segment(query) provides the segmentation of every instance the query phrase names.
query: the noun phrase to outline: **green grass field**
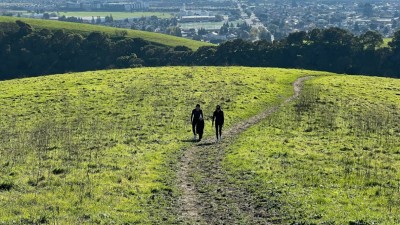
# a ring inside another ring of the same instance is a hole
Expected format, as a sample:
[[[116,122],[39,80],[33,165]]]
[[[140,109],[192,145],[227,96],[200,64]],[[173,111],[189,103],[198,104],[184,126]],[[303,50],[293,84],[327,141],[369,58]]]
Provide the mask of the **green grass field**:
[[[127,12],[88,12],[84,11],[80,12],[79,11],[77,12],[59,12],[59,16],[65,15],[67,17],[98,17],[96,16],[104,17],[112,15],[114,19],[138,18],[143,17],[147,17],[156,16],[159,18],[170,18],[174,17],[174,14],[161,12],[131,12],[133,13]]]
[[[268,108],[279,104],[293,94],[292,82],[300,77],[312,75],[299,99],[286,105],[266,120],[241,134],[237,140],[228,147],[223,163],[230,185],[237,185],[247,190],[255,206],[267,209],[270,221],[280,224],[400,224],[400,190],[399,159],[400,147],[399,80],[371,77],[335,75],[323,72],[269,68],[223,67],[165,67],[87,72],[4,81],[0,82],[0,205],[0,223],[40,224],[174,224],[185,223],[179,215],[178,197],[182,194],[177,186],[178,163],[184,151],[193,144],[189,116],[195,104],[200,103],[206,116],[206,136],[213,136],[210,118],[216,104],[221,104],[226,116],[225,129]]]
[[[184,148],[192,144],[187,142],[192,138],[189,116],[196,103],[202,104],[204,112],[210,117],[216,104],[221,104],[226,113],[227,126],[256,114],[271,105],[277,104],[292,93],[291,84],[296,78],[310,74],[322,74],[318,72],[298,70],[247,68],[235,67],[227,68],[205,67],[174,67],[170,68],[152,68],[90,72],[5,81],[0,82],[0,166],[0,222],[9,223],[16,221],[24,223],[90,224],[94,223],[113,224],[136,223],[145,224],[176,223],[179,219],[176,211],[176,198],[180,195],[175,186],[175,174],[178,159]],[[212,135],[210,120],[206,117],[206,135]]]
[[[15,22],[16,20],[20,20],[25,22],[36,28],[40,29],[44,29],[44,28],[53,30],[62,29],[68,31],[86,34],[92,32],[97,31],[106,33],[110,35],[115,35],[117,30],[118,31],[124,30],[128,32],[127,37],[142,38],[151,42],[169,46],[180,46],[184,45],[195,50],[202,46],[211,45],[208,43],[202,42],[168,35],[156,33],[134,30],[115,28],[95,25],[74,23],[55,21],[35,19],[20,18],[14,17],[4,17],[0,16],[0,22]]]
[[[299,100],[287,106],[261,124],[252,128],[243,134],[229,149],[224,165],[238,185],[246,186],[253,195],[257,196],[255,204],[270,209],[271,220],[283,224],[400,224],[400,155],[400,97],[400,80],[382,78],[355,76],[330,76],[315,78],[308,82]]]
[[[383,40],[384,42],[382,46],[383,47],[388,47],[388,43],[393,40],[391,39],[393,38],[384,38]]]

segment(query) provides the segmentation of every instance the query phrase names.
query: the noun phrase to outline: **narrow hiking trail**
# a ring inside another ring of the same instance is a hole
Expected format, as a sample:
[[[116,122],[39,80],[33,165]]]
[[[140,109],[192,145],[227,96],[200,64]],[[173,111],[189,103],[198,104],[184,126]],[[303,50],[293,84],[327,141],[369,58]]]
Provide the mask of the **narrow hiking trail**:
[[[179,188],[182,194],[179,200],[181,221],[186,224],[267,224],[270,216],[265,208],[252,205],[252,197],[247,191],[236,185],[231,185],[222,167],[221,163],[224,159],[226,147],[230,145],[238,135],[250,127],[258,123],[278,110],[282,106],[298,97],[303,86],[304,81],[311,78],[310,76],[297,79],[293,84],[294,91],[294,95],[288,98],[278,106],[272,107],[252,117],[233,125],[230,129],[223,130],[223,141],[217,144],[213,135],[205,139],[200,143],[186,149],[180,162],[180,168],[177,174]]]

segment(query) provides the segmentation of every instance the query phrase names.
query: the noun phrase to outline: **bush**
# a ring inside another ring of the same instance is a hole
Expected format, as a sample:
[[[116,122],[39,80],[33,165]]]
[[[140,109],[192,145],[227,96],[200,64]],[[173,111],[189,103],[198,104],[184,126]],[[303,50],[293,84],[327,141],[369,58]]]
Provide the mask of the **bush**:
[[[10,191],[12,189],[13,185],[13,183],[8,181],[4,181],[0,182],[0,191]]]

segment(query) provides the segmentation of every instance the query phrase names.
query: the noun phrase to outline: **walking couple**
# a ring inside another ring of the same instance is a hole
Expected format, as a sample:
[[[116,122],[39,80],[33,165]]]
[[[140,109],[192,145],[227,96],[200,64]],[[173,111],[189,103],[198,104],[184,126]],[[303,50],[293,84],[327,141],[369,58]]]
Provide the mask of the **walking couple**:
[[[191,117],[192,129],[194,136],[194,138],[195,142],[197,138],[195,134],[199,134],[199,138],[198,141],[202,141],[201,140],[203,136],[204,126],[204,116],[199,104],[197,104],[195,108],[192,111]],[[216,137],[216,142],[219,142],[222,138],[222,129],[224,122],[224,114],[222,110],[221,109],[220,105],[217,105],[212,118],[212,126],[214,126],[214,121],[215,123]]]

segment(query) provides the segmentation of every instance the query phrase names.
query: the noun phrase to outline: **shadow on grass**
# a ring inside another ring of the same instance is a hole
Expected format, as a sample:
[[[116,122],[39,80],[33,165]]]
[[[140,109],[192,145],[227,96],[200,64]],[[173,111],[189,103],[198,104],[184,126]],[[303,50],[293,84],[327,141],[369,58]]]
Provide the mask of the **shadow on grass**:
[[[197,146],[201,146],[199,147],[204,146],[209,146],[214,144],[216,143],[210,142],[200,142],[200,144],[198,140],[188,139],[183,139],[185,140],[181,140],[181,142],[190,143],[199,143],[195,145]]]
[[[181,142],[192,143],[199,142],[197,140],[189,139],[184,139],[186,140],[181,140]]]
[[[211,142],[207,142],[205,143],[200,143],[196,145],[198,146],[209,146],[215,144]]]

